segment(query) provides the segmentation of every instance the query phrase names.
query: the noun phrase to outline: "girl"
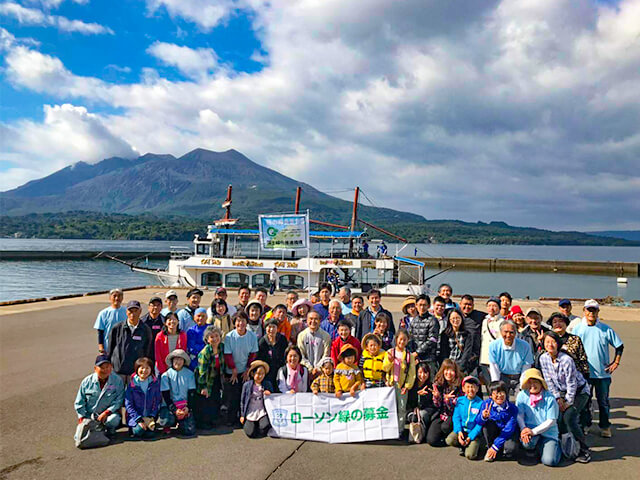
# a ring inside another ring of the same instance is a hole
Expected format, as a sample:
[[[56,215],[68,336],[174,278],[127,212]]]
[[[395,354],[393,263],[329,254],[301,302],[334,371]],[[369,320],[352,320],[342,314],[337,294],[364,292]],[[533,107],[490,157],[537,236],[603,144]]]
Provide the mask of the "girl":
[[[392,349],[388,350],[383,365],[383,369],[387,375],[387,385],[395,388],[398,419],[398,427],[399,435],[403,434],[404,430],[408,392],[412,387],[415,381],[416,370],[415,365],[415,355],[410,354],[407,349],[409,338],[408,332],[404,329],[399,329],[396,335],[395,345]]]
[[[286,338],[280,333],[278,333],[278,322],[274,317],[265,322],[265,334],[258,342],[258,359],[266,362],[269,366],[269,370],[266,375],[267,380],[269,380],[273,386],[277,385],[277,374],[280,368],[284,366],[286,362],[285,352],[288,345]],[[279,390],[275,390],[274,393],[279,393]]]
[[[193,372],[197,367],[197,359],[198,355],[205,346],[205,341],[203,337],[205,329],[207,328],[207,316],[205,308],[199,307],[194,311],[194,319],[195,325],[191,326],[187,331],[187,352],[192,360],[188,366]]]
[[[462,375],[458,366],[455,362],[450,359],[445,359],[435,377],[433,385],[433,394],[434,404],[438,409],[438,414],[433,420],[427,432],[427,443],[432,446],[442,446],[444,440],[453,429],[453,422],[452,418],[458,397],[462,394],[461,387]]]
[[[412,320],[418,316],[416,305],[416,298],[412,296],[406,298],[402,305],[401,310],[404,316],[400,321],[399,328],[404,328],[408,330]]]
[[[205,346],[198,355],[198,364],[195,371],[196,383],[196,393],[194,411],[197,425],[204,429],[210,429],[215,426],[220,408],[222,387],[222,374],[224,370],[224,345],[222,341],[222,331],[217,327],[209,325],[203,335]]]
[[[447,358],[453,360],[459,367],[462,372],[471,372],[476,366],[472,364],[473,348],[473,335],[469,335],[465,328],[462,312],[458,308],[449,310],[447,320],[447,326],[440,337],[439,362]]]
[[[381,349],[382,343],[380,337],[373,333],[367,333],[362,340],[362,354],[359,361],[359,366],[363,373],[365,386],[367,388],[385,387],[385,373],[383,369],[384,359],[386,355],[385,351]]]
[[[300,350],[297,346],[291,345],[285,350],[286,365],[280,368],[277,375],[278,386],[281,393],[287,393],[308,392],[308,369],[299,363],[302,357]]]
[[[306,317],[313,305],[308,299],[300,299],[293,304],[292,309],[293,316],[290,322],[291,326],[291,343],[295,345],[297,344],[297,338],[299,333],[307,327]]]
[[[375,317],[374,324],[374,329],[373,333],[377,335],[381,338],[382,342],[382,350],[390,350],[393,346],[393,334],[390,330],[389,327],[391,323],[391,319],[386,313],[382,312]]]
[[[253,361],[248,370],[249,378],[244,384],[242,390],[240,412],[240,421],[243,425],[243,429],[246,435],[250,438],[265,437],[271,426],[264,404],[264,397],[270,395],[272,390],[272,383],[264,378],[269,373],[269,364],[260,360]]]
[[[175,313],[169,312],[165,318],[164,325],[160,333],[156,336],[155,343],[155,366],[156,374],[159,378],[168,368],[166,359],[170,352],[177,349],[183,350],[187,350],[187,337],[186,332],[181,332],[179,328],[179,321]]]
[[[127,421],[131,434],[136,437],[143,438],[150,438],[154,436],[155,424],[162,401],[162,397],[160,391],[160,381],[153,373],[153,364],[151,360],[145,356],[136,360],[134,367],[135,373],[130,377],[125,394],[125,406],[127,414]]]
[[[228,333],[234,329],[234,325],[226,301],[221,299],[216,299],[211,303],[210,314],[207,320],[207,324],[213,325],[219,328],[222,332],[222,339]]]
[[[357,357],[358,353],[355,347],[350,344],[344,344],[341,349],[338,356],[339,362],[337,366],[333,377],[336,397],[340,399],[344,392],[348,392],[353,398],[357,391],[364,388],[364,381],[362,373],[357,365]]]
[[[264,333],[263,327],[263,323],[261,318],[263,314],[263,308],[259,301],[255,300],[251,300],[247,305],[245,311],[248,316],[247,329],[255,334],[258,339],[262,337]]]
[[[410,440],[417,444],[422,442],[431,422],[431,418],[438,410],[434,404],[433,399],[430,378],[430,370],[427,363],[421,362],[416,369],[416,381],[408,393],[407,406],[407,421],[410,425]]]

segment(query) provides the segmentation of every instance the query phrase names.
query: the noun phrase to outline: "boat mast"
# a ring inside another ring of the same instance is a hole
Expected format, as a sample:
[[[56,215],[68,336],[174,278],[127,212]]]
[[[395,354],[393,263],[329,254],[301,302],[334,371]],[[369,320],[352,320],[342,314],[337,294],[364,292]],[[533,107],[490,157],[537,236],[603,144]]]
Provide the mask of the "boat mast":
[[[353,205],[352,215],[350,227],[350,231],[353,233],[355,230],[357,222],[357,216],[359,196],[360,190],[358,186],[356,186],[355,191]],[[350,239],[349,252],[349,257],[353,257],[354,253],[354,240],[353,235]]]
[[[302,189],[299,185],[296,190],[295,209],[294,213],[297,214],[299,214],[299,206],[300,208],[301,193]]]
[[[229,229],[231,217],[232,193],[232,186],[230,183],[228,186],[226,199],[222,204],[222,208],[225,208],[226,210],[223,220],[225,220],[224,224],[226,229]],[[222,253],[223,257],[227,257],[228,240],[229,236],[224,234],[223,245],[223,251]]]

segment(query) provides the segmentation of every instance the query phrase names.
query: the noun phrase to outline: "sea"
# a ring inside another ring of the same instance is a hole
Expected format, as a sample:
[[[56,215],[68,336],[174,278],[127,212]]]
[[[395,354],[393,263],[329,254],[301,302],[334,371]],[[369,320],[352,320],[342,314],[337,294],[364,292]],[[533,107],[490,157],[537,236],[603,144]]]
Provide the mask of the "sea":
[[[131,271],[127,266],[103,259],[89,260],[26,260],[16,261],[0,260],[0,301],[45,297],[102,290],[160,284],[155,277]],[[451,270],[429,280],[430,289],[437,290],[440,283],[446,282],[453,286],[454,294],[494,295],[507,290],[516,298],[562,297],[575,298],[589,298],[620,297],[625,303],[640,299],[640,278],[628,278],[627,285],[617,284],[615,276],[544,273],[492,272]],[[558,260],[640,262],[640,247],[554,246],[492,245],[410,244],[403,246],[388,243],[388,253],[403,256],[473,258]],[[165,241],[120,241],[98,240],[22,239],[0,238],[0,250],[95,251],[133,251],[149,253],[192,248],[192,242]],[[139,260],[141,265],[157,268],[165,268],[167,261],[149,261],[143,255]],[[369,253],[374,253],[377,245],[373,241]],[[330,248],[325,244],[317,248],[325,251]],[[428,270],[427,276],[437,273],[437,270]]]

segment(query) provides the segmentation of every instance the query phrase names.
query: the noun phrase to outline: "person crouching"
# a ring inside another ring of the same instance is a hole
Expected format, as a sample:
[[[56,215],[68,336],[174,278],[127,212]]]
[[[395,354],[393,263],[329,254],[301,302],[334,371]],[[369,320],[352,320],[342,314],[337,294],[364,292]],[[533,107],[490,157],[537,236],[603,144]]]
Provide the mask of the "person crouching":
[[[251,364],[248,370],[249,379],[243,384],[241,397],[240,412],[240,421],[243,425],[243,429],[246,435],[250,438],[257,438],[266,436],[271,426],[264,403],[265,397],[270,395],[273,390],[271,382],[265,378],[269,371],[269,366],[266,362],[259,360],[255,360]]]
[[[184,350],[176,349],[167,356],[166,363],[170,368],[161,376],[161,391],[165,404],[160,410],[157,424],[168,433],[168,429],[177,425],[179,432],[185,436],[193,436],[196,432],[196,426],[192,410],[193,400],[196,388],[194,372],[184,367],[189,364],[191,360],[189,356]]]
[[[146,357],[137,359],[134,365],[135,372],[129,379],[125,394],[125,407],[127,414],[127,423],[130,429],[131,435],[138,438],[153,438],[155,434],[156,421],[162,402],[162,397],[160,389],[160,380],[153,373],[153,364],[152,360]]]

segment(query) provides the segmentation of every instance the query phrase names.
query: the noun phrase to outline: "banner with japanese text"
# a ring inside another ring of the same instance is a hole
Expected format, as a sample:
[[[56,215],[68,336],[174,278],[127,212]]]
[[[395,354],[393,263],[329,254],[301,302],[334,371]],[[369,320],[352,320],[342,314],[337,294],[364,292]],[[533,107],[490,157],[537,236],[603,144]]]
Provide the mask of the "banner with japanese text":
[[[259,215],[259,229],[260,245],[262,249],[269,250],[282,250],[307,249],[309,245],[309,223],[307,214],[291,214],[287,215]]]
[[[336,443],[363,442],[399,438],[395,393],[392,387],[366,389],[358,393],[355,397],[345,394],[339,399],[332,394],[321,394],[315,395],[311,393],[283,394],[275,394],[265,397],[265,406],[273,429],[279,437],[285,438]]]

